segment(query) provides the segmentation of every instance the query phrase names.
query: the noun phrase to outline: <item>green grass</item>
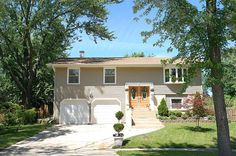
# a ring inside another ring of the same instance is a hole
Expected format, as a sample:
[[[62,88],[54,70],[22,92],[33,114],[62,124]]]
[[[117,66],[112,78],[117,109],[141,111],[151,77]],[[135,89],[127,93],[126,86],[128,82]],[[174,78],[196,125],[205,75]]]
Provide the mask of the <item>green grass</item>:
[[[36,124],[32,125],[23,125],[17,132],[16,127],[1,128],[0,129],[0,150],[5,148],[9,146],[27,138],[33,136],[38,133],[42,131],[48,127],[48,126],[40,124]]]
[[[217,153],[215,152],[195,152],[179,151],[118,151],[117,154],[119,154],[121,156],[217,156]],[[236,154],[235,152],[234,154]]]
[[[160,130],[146,134],[135,136],[124,140],[124,144],[123,148],[147,148],[158,147],[163,148],[167,147],[184,148],[212,148],[216,147],[216,141],[217,143],[216,136],[216,128],[215,123],[201,123],[199,124],[203,127],[200,129],[196,129],[195,127],[195,123],[166,123],[164,128]],[[232,137],[231,138],[232,146],[235,150],[236,148],[236,123],[231,123],[230,126],[230,132]]]

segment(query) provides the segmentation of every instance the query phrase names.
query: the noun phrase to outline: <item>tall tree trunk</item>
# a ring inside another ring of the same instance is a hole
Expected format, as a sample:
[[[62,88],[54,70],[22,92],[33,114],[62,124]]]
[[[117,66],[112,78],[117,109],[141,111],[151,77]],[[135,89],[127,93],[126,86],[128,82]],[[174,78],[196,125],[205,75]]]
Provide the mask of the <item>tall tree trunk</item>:
[[[22,91],[22,104],[23,104],[25,108],[30,109],[28,108],[32,108],[32,89],[30,88],[25,87],[26,91]]]
[[[214,47],[210,54],[210,58],[214,65],[211,70],[211,75],[215,82],[214,83],[212,86],[213,97],[215,113],[216,118],[217,134],[217,139],[219,154],[219,156],[232,156],[232,151],[230,141],[229,129],[227,115],[226,107],[224,97],[223,85],[221,81],[223,76],[222,67],[219,67],[220,64],[221,66],[221,57],[220,50],[218,47]]]
[[[214,104],[216,118],[217,132],[217,140],[218,144],[219,156],[232,156],[232,151],[230,141],[229,130],[227,117],[225,101],[224,100],[224,94],[222,85],[216,84],[217,85],[213,85],[212,88]]]
[[[210,61],[211,62],[210,66],[212,83],[212,87],[214,106],[216,118],[217,134],[217,143],[219,152],[219,156],[232,156],[232,151],[230,141],[229,129],[227,117],[226,107],[224,98],[223,83],[222,85],[223,70],[221,60],[221,51],[219,46],[220,44],[218,40],[218,33],[216,14],[217,16],[217,0],[206,0],[206,8],[208,20],[207,28],[207,32],[209,45],[208,53],[206,55]]]

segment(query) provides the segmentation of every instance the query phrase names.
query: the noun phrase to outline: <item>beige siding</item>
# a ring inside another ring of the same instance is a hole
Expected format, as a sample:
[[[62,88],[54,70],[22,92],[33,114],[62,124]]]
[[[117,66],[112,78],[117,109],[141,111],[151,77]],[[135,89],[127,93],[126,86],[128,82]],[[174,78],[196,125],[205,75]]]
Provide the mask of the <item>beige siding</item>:
[[[99,67],[100,68],[80,68],[80,85],[75,85],[67,84],[67,68],[55,68],[55,88],[54,92],[55,96],[54,111],[54,116],[58,119],[59,111],[59,106],[60,102],[64,99],[73,98],[88,98],[90,92],[92,92],[94,98],[118,98],[121,102],[123,112],[125,109],[125,82],[152,82],[154,85],[154,90],[155,94],[163,94],[163,95],[167,94],[172,95],[177,93],[180,89],[181,85],[176,84],[168,85],[164,84],[163,79],[163,72],[162,68],[148,67],[139,68],[135,67],[128,68],[122,67],[117,68],[117,83],[114,85],[103,85],[103,68]],[[202,92],[201,87],[201,79],[200,74],[189,87],[184,94],[193,94],[197,91]]]

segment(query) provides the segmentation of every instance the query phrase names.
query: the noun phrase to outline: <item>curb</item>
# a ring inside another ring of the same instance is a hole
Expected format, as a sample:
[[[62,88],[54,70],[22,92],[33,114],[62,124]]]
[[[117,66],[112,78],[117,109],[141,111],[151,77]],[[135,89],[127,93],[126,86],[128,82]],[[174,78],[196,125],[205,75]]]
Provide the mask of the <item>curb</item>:
[[[219,149],[215,148],[128,148],[124,149],[126,148],[118,149],[117,148],[113,150],[118,151],[204,151],[202,152],[207,151],[216,151]],[[236,149],[231,150],[235,152],[236,150]]]

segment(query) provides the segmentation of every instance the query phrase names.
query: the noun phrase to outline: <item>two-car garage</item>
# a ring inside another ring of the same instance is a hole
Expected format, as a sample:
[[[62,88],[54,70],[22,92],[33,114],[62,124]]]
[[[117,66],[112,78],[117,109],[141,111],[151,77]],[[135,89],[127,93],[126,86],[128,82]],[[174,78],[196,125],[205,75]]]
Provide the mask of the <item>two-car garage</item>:
[[[88,101],[85,99],[66,99],[61,102],[60,107],[60,112],[59,123],[62,124],[85,124],[89,123],[89,115],[90,117],[89,105]],[[118,99],[110,98],[96,98],[98,99],[94,99],[91,103],[91,123],[96,124],[111,124],[117,122],[115,115],[116,112],[121,110],[121,104],[119,100]]]

